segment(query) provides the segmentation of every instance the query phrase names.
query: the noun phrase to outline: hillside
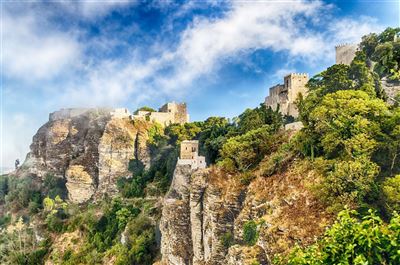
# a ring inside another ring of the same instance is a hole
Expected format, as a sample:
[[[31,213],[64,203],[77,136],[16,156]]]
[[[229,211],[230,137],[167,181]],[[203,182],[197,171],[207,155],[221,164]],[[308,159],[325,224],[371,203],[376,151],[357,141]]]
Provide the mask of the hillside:
[[[0,264],[9,264],[277,264],[400,264],[400,218],[396,212],[400,210],[400,52],[399,29],[388,28],[383,33],[365,35],[351,64],[335,64],[312,78],[307,82],[308,95],[298,97],[296,103],[303,129],[285,130],[285,124],[294,119],[264,105],[246,110],[232,121],[223,117],[211,117],[204,121],[165,125],[149,120],[115,115],[107,109],[70,110],[52,113],[48,122],[41,127],[33,138],[30,152],[20,169],[0,177]],[[208,167],[203,169],[179,162],[181,142],[185,140],[199,140],[200,155],[205,155]],[[144,107],[140,109],[157,115],[152,108]]]

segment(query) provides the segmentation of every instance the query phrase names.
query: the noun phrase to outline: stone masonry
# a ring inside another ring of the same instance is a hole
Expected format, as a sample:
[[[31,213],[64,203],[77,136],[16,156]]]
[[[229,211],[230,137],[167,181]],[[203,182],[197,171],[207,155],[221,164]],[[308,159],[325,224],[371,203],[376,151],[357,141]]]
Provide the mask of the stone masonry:
[[[283,115],[287,115],[295,117],[298,117],[298,110],[295,104],[295,101],[301,93],[304,97],[307,93],[306,85],[309,79],[308,74],[304,73],[292,73],[284,77],[284,84],[278,84],[274,86],[269,89],[269,95],[265,99],[265,105],[272,108],[274,110],[280,109],[279,110]]]
[[[206,168],[205,156],[199,156],[198,154],[199,146],[199,142],[196,140],[185,140],[181,142],[180,153],[180,157],[178,160],[178,164],[181,165],[191,165],[192,170],[200,168]]]
[[[355,44],[342,44],[335,46],[336,60],[336,64],[341,64],[350,65],[350,64],[354,58],[357,50],[358,50],[358,46]]]
[[[189,121],[189,115],[187,112],[187,108],[186,103],[179,103],[171,102],[167,103],[160,108],[158,112],[142,111],[138,111],[138,113],[132,116],[134,120],[135,119],[144,119],[149,121],[156,122],[164,126],[167,126],[174,123],[183,124]]]

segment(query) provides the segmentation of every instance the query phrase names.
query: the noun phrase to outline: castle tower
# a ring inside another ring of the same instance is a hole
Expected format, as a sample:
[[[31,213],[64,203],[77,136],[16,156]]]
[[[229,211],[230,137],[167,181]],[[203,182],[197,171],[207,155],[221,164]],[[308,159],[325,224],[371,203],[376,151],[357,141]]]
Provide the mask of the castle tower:
[[[183,124],[187,122],[189,122],[189,115],[187,111],[187,108],[186,103],[181,103],[169,102],[162,106],[159,110],[160,112],[167,113],[171,113],[173,122],[171,123],[176,123]]]
[[[350,65],[350,64],[354,58],[357,50],[358,50],[358,46],[355,44],[342,44],[335,46],[336,60],[336,64],[341,64]]]
[[[198,155],[199,142],[196,140],[185,140],[181,142],[180,151],[180,159],[195,159]]]
[[[199,141],[197,140],[185,140],[181,142],[180,151],[180,156],[178,160],[178,164],[185,165],[191,165],[191,169],[204,168],[206,167],[205,157],[203,156],[199,156],[198,151],[199,153]]]
[[[266,97],[265,101],[265,105],[272,108],[273,110],[277,110],[279,105],[279,110],[283,115],[287,115],[295,117],[298,117],[298,110],[295,103],[300,93],[304,96],[306,95],[308,91],[306,87],[309,77],[307,73],[292,73],[284,76],[284,84],[279,84],[274,86],[269,89],[269,96]]]

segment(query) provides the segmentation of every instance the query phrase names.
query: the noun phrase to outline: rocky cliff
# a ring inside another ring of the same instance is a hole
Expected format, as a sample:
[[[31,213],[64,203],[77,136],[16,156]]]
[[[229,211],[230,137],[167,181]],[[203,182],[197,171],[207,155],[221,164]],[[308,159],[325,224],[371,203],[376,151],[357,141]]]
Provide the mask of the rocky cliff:
[[[189,166],[178,165],[175,171],[173,181],[169,191],[164,199],[160,229],[162,234],[161,249],[162,259],[160,263],[177,265],[188,264],[270,264],[270,257],[277,253],[283,253],[296,242],[301,244],[313,242],[314,238],[322,233],[325,227],[331,220],[331,216],[326,213],[323,208],[305,187],[306,183],[310,183],[316,179],[315,173],[304,165],[295,162],[286,173],[265,178],[259,176],[248,186],[242,184],[237,176],[233,176],[216,169],[211,169],[191,171]],[[243,240],[243,225],[250,220],[256,220],[259,237],[255,246],[247,246]]]
[[[148,137],[147,132],[151,124],[141,121],[133,121],[127,116],[117,116],[109,109],[69,109],[56,112],[50,114],[49,121],[40,128],[34,137],[26,159],[18,173],[23,174],[33,174],[42,179],[47,173],[65,179],[69,199],[74,202],[81,203],[93,198],[100,197],[105,194],[111,195],[116,193],[116,179],[120,177],[128,177],[132,174],[128,171],[129,161],[133,159],[138,159],[146,166],[150,166],[150,154],[146,143]]]

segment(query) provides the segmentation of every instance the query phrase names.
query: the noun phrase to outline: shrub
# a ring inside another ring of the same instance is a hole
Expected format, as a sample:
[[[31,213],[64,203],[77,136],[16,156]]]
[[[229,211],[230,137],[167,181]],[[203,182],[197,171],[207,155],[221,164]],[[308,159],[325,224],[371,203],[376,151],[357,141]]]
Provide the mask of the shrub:
[[[394,176],[396,177],[386,179],[384,183],[382,188],[385,196],[386,197],[387,207],[389,210],[393,210],[400,211],[400,175]]]
[[[232,232],[229,231],[229,232],[224,233],[221,238],[221,242],[224,247],[228,249],[228,248],[234,244],[234,237],[232,233]]]
[[[243,172],[248,170],[257,166],[259,162],[263,159],[266,154],[274,151],[282,140],[282,135],[278,134],[273,134],[270,126],[266,125],[258,129],[252,130],[243,135],[233,137],[227,140],[227,141],[223,146],[221,152],[221,161],[219,164],[229,170],[234,169]]]
[[[358,204],[363,201],[366,196],[371,196],[371,192],[375,183],[375,179],[379,172],[379,167],[374,163],[366,159],[358,159],[354,161],[333,161],[331,169],[325,173],[325,177],[319,187],[319,191],[326,204],[330,206],[332,210],[337,208],[338,210],[347,204]]]
[[[257,224],[255,221],[251,220],[245,223],[243,227],[243,239],[246,245],[252,246],[255,245],[258,239],[259,234],[257,230]]]
[[[333,226],[326,231],[322,239],[313,245],[306,248],[296,247],[287,258],[279,256],[275,258],[275,264],[304,265],[345,264],[400,264],[399,240],[400,236],[400,216],[395,213],[389,224],[385,224],[382,220],[371,211],[360,220],[356,212],[347,209],[339,213],[338,219]]]

